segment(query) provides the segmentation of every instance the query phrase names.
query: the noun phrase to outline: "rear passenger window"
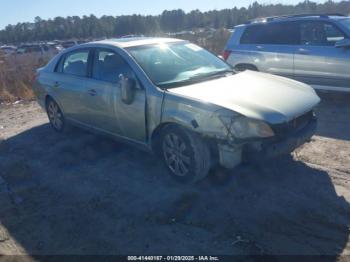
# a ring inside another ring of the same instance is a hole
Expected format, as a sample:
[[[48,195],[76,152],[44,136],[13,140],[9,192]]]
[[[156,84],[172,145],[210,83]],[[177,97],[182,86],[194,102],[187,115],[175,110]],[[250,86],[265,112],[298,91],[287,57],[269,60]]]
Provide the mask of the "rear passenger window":
[[[96,50],[95,55],[93,69],[93,78],[95,79],[104,81],[112,83],[118,83],[120,74],[123,74],[125,77],[134,78],[133,71],[126,61],[118,54],[111,50],[99,49],[101,50]]]
[[[241,44],[258,44],[261,42],[262,42],[264,26],[262,25],[253,25],[255,26],[251,26],[247,27],[241,39]]]
[[[248,27],[243,35],[241,40],[241,44],[265,44],[288,45],[297,45],[300,39],[298,35],[298,27],[296,23],[290,22],[283,22],[285,23],[280,23],[262,24],[250,26]]]
[[[67,55],[64,61],[62,69],[62,73],[77,76],[83,77],[87,76],[88,59],[89,55],[89,50],[79,50],[81,51],[76,51]]]

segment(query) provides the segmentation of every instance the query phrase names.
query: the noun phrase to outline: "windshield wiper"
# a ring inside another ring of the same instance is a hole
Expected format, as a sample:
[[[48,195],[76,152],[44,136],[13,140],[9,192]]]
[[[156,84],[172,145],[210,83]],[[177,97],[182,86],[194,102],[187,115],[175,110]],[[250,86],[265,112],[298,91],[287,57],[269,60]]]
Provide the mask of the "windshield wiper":
[[[226,75],[230,73],[232,73],[232,74],[236,72],[232,69],[225,69],[227,70],[223,70],[215,72],[211,74],[206,75],[209,77],[217,76]]]
[[[222,76],[225,76],[230,73],[234,73],[234,71],[232,70],[227,69],[225,70],[217,71],[213,73],[203,74],[197,74],[193,76],[188,79],[189,80],[204,79],[202,80],[210,79]]]
[[[182,86],[195,83],[198,82],[199,79],[197,78],[190,78],[185,80],[173,82],[170,83],[158,84],[158,88],[159,87],[163,89],[173,88]]]
[[[185,80],[175,82],[160,84],[158,85],[159,87],[164,89],[169,88],[173,88],[182,86],[186,85],[200,82],[221,77],[226,75],[230,73],[234,73],[236,72],[232,69],[226,69],[228,70],[223,70],[219,71],[209,74],[198,74],[191,77]]]

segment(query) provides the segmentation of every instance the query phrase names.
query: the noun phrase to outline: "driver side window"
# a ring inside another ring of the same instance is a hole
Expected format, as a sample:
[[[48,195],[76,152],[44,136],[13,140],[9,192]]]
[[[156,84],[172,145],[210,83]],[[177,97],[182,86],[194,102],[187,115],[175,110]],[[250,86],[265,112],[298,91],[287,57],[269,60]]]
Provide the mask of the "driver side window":
[[[344,34],[337,28],[333,25],[329,23],[320,22],[312,21],[302,23],[300,28],[301,32],[301,45],[320,46],[334,46],[336,42],[344,39]]]
[[[94,79],[103,81],[111,83],[118,83],[120,74],[122,74],[126,77],[135,79],[135,75],[132,69],[126,61],[120,55],[115,52],[111,50],[103,49],[97,49],[95,52],[94,62],[92,76]]]

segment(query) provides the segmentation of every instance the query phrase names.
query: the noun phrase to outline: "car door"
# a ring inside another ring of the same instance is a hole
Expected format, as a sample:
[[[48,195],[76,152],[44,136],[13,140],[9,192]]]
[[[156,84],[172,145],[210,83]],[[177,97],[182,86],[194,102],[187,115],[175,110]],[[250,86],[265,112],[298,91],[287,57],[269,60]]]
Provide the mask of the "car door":
[[[92,126],[106,132],[133,140],[144,142],[146,137],[145,114],[146,95],[133,70],[123,57],[114,50],[102,48],[98,48],[94,50],[93,60],[92,77],[87,83],[86,87],[87,91],[84,101],[84,106],[90,117],[89,122]],[[121,98],[120,75],[134,79],[136,82],[134,101],[130,104],[124,104]]]
[[[326,21],[301,21],[299,25],[300,35],[300,44],[297,49],[295,55],[295,76],[297,80],[313,85],[317,85],[337,87],[350,87],[350,48],[339,48],[335,46],[336,42],[345,38],[345,36],[341,30],[334,24]]]
[[[90,49],[78,49],[64,55],[61,59],[55,71],[51,86],[52,93],[54,97],[60,105],[64,113],[66,118],[79,122],[86,123],[87,115],[83,107],[84,101],[84,95],[88,73],[88,67],[90,58]]]
[[[288,77],[293,76],[294,71],[294,46],[296,39],[296,31],[293,23],[283,22],[272,22],[274,23],[261,24],[250,26],[247,28],[241,39],[241,47],[249,51],[252,63],[261,71],[273,74],[276,74]]]

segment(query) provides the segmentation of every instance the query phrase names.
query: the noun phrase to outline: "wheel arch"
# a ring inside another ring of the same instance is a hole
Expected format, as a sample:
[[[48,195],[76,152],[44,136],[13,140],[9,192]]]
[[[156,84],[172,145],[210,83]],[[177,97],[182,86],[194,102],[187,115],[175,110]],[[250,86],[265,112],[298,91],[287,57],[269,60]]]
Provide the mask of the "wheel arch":
[[[180,135],[185,143],[190,147],[190,156],[192,160],[189,164],[190,171],[185,175],[190,174],[190,179],[186,182],[194,183],[202,179],[208,175],[209,171],[213,165],[213,160],[209,144],[208,144],[206,139],[199,133],[189,129],[182,125],[177,123],[163,123],[154,133],[157,138],[165,138],[167,133],[161,133],[165,130],[169,128],[171,133],[173,132],[177,135]],[[162,152],[162,148],[161,143],[159,143],[157,153],[158,154]],[[170,169],[172,174],[176,174],[174,172],[168,162],[168,169]],[[156,139],[152,140],[161,142],[163,139]],[[164,153],[163,157],[166,163],[167,162],[165,154]]]
[[[45,101],[44,99],[45,103],[45,106],[47,106],[47,103],[51,100],[55,101],[56,103],[55,99],[50,95],[48,93],[45,97]]]
[[[256,65],[249,63],[239,63],[234,66],[235,70],[240,71],[250,70],[255,71],[259,71],[258,67]]]
[[[198,134],[204,141],[207,144],[212,156],[212,161],[215,161],[214,162],[218,160],[218,153],[217,142],[214,138],[208,137],[204,135],[199,132],[196,132],[194,127],[189,124],[185,124],[177,122],[173,122],[169,121],[170,122],[165,122],[156,127],[152,133],[150,142],[153,153],[154,151],[157,155],[159,152],[159,145],[162,131],[163,132],[167,128],[171,126],[177,126],[182,128],[190,132],[192,132]]]
[[[44,98],[45,105],[44,103],[45,107],[46,107],[49,100],[51,100],[55,102],[59,107],[62,113],[65,115],[65,113],[64,109],[59,101],[55,97],[48,93],[48,94],[45,95],[45,100]]]

